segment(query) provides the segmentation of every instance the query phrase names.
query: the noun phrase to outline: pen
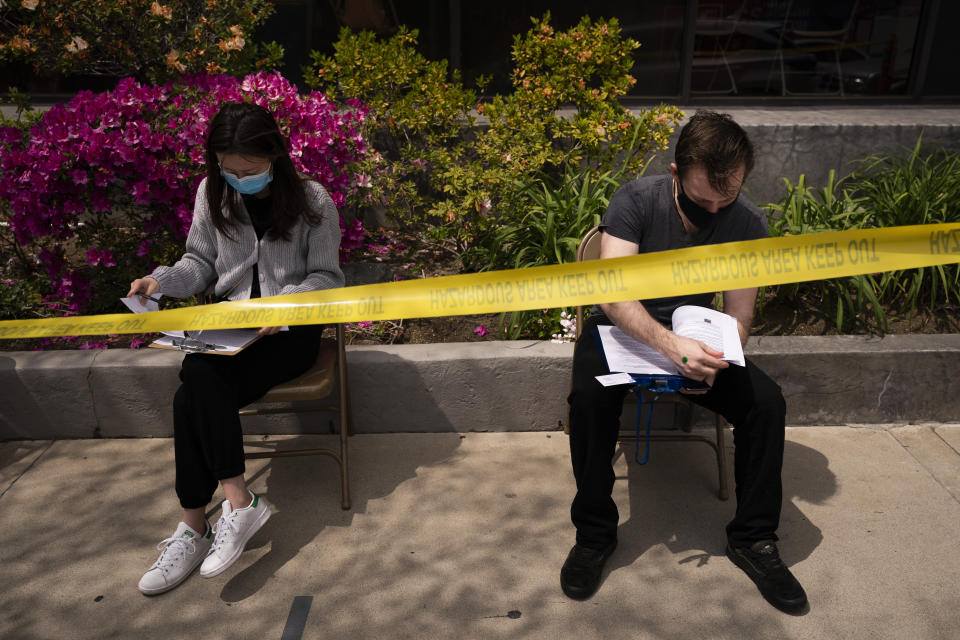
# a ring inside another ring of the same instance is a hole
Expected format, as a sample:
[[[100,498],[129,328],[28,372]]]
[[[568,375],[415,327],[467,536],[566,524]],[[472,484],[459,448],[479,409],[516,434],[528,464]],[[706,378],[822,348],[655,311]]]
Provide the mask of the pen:
[[[160,299],[151,296],[143,293],[137,293],[138,296],[157,303],[160,303]]]

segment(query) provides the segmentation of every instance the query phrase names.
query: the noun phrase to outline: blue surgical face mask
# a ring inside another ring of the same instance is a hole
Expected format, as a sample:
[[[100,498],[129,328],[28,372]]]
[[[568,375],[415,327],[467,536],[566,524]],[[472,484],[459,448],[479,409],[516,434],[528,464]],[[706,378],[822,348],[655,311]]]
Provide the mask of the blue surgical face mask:
[[[233,174],[223,171],[221,167],[220,172],[229,185],[242,194],[246,195],[250,195],[258,193],[264,189],[272,180],[271,168],[259,174],[239,178]]]

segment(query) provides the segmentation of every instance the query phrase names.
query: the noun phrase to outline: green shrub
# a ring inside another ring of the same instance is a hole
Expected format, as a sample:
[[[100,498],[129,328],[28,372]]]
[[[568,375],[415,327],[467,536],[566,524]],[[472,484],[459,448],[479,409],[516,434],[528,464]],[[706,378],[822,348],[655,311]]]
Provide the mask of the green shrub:
[[[95,2],[78,2],[74,0],[25,0],[21,2],[0,3],[0,61],[18,61],[31,65],[38,74],[99,75],[136,78],[161,83],[184,74],[203,72],[242,75],[256,69],[273,70],[282,58],[284,50],[276,43],[261,45],[249,41],[254,29],[273,12],[273,5],[265,0],[210,0],[203,2],[192,0],[99,0]]]
[[[682,114],[677,108],[662,106],[634,115],[618,103],[635,82],[628,72],[637,43],[621,37],[617,20],[594,22],[584,17],[576,27],[562,33],[552,29],[548,12],[527,34],[513,38],[513,93],[476,104],[475,92],[463,88],[457,72],[448,81],[446,61],[430,62],[416,51],[417,32],[403,29],[389,40],[378,40],[373,34],[342,31],[331,57],[312,52],[312,64],[305,69],[308,83],[340,99],[361,99],[372,111],[365,135],[380,154],[360,167],[361,179],[370,181],[368,191],[358,190],[358,204],[385,207],[399,225],[426,223],[433,238],[453,238],[468,269],[483,269],[500,260],[495,229],[500,225],[515,226],[526,216],[530,185],[544,179],[556,189],[571,169],[587,168],[599,175],[615,169],[627,157],[629,172],[638,172],[648,152],[663,148]],[[475,127],[474,109],[488,121]]]
[[[462,245],[470,249],[463,255],[468,268],[481,268],[495,249],[489,230],[498,225],[514,225],[526,215],[528,203],[527,185],[543,179],[556,186],[569,169],[589,168],[601,173],[615,169],[626,154],[627,172],[638,173],[648,152],[665,148],[672,130],[683,114],[679,109],[662,105],[635,115],[618,102],[636,82],[628,72],[633,63],[632,53],[639,45],[633,39],[622,39],[617,19],[592,21],[586,17],[566,32],[555,32],[548,13],[541,19],[532,18],[533,28],[524,35],[515,35],[512,51],[514,66],[512,76],[513,92],[479,105],[477,110],[489,120],[489,126],[479,130],[469,156],[451,166],[442,178],[449,197],[434,208],[436,215],[457,222]]]
[[[397,34],[383,41],[367,30],[356,33],[347,28],[341,30],[332,57],[311,51],[312,63],[303,69],[307,84],[340,101],[360,100],[370,111],[362,133],[377,152],[362,161],[356,169],[362,183],[352,204],[364,207],[382,208],[398,223],[406,225],[426,222],[426,212],[444,193],[437,179],[464,151],[474,119],[470,114],[476,103],[475,92],[464,89],[457,70],[448,81],[447,61],[429,61],[417,51],[418,31],[401,27]]]

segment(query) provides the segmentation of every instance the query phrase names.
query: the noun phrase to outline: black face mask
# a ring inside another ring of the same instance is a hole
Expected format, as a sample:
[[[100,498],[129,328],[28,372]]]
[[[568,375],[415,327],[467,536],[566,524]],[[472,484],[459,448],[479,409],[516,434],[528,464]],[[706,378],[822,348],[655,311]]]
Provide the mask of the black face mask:
[[[678,187],[677,200],[679,205],[683,213],[691,223],[701,231],[709,229],[714,226],[719,216],[726,214],[735,204],[736,199],[728,205],[720,208],[714,213],[707,210],[693,202],[683,191],[682,183],[678,177],[677,182]]]

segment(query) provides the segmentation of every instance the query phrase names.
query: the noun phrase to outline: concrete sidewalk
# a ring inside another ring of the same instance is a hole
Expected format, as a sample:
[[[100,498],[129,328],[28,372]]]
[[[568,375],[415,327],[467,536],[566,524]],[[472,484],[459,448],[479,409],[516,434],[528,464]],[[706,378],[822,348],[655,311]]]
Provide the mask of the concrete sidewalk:
[[[339,509],[336,466],[325,458],[257,460],[247,466],[253,488],[277,508],[274,516],[230,570],[213,580],[194,576],[170,593],[147,599],[135,589],[140,576],[156,557],[154,546],[173,531],[179,513],[173,489],[173,451],[170,439],[86,440],[0,443],[0,568],[0,637],[9,640],[108,638],[304,638],[654,638],[953,639],[960,628],[960,425],[926,425],[887,428],[813,427],[789,428],[785,460],[781,552],[809,593],[811,609],[797,618],[775,611],[723,554],[723,528],[734,507],[715,498],[715,472],[709,448],[657,442],[645,468],[618,458],[615,497],[621,509],[620,543],[597,595],[583,603],[567,599],[559,589],[559,569],[574,538],[568,515],[574,488],[564,433],[452,433],[360,435],[352,439],[353,510]],[[268,448],[284,438],[255,439]],[[323,440],[324,436],[300,436],[297,443]]]

